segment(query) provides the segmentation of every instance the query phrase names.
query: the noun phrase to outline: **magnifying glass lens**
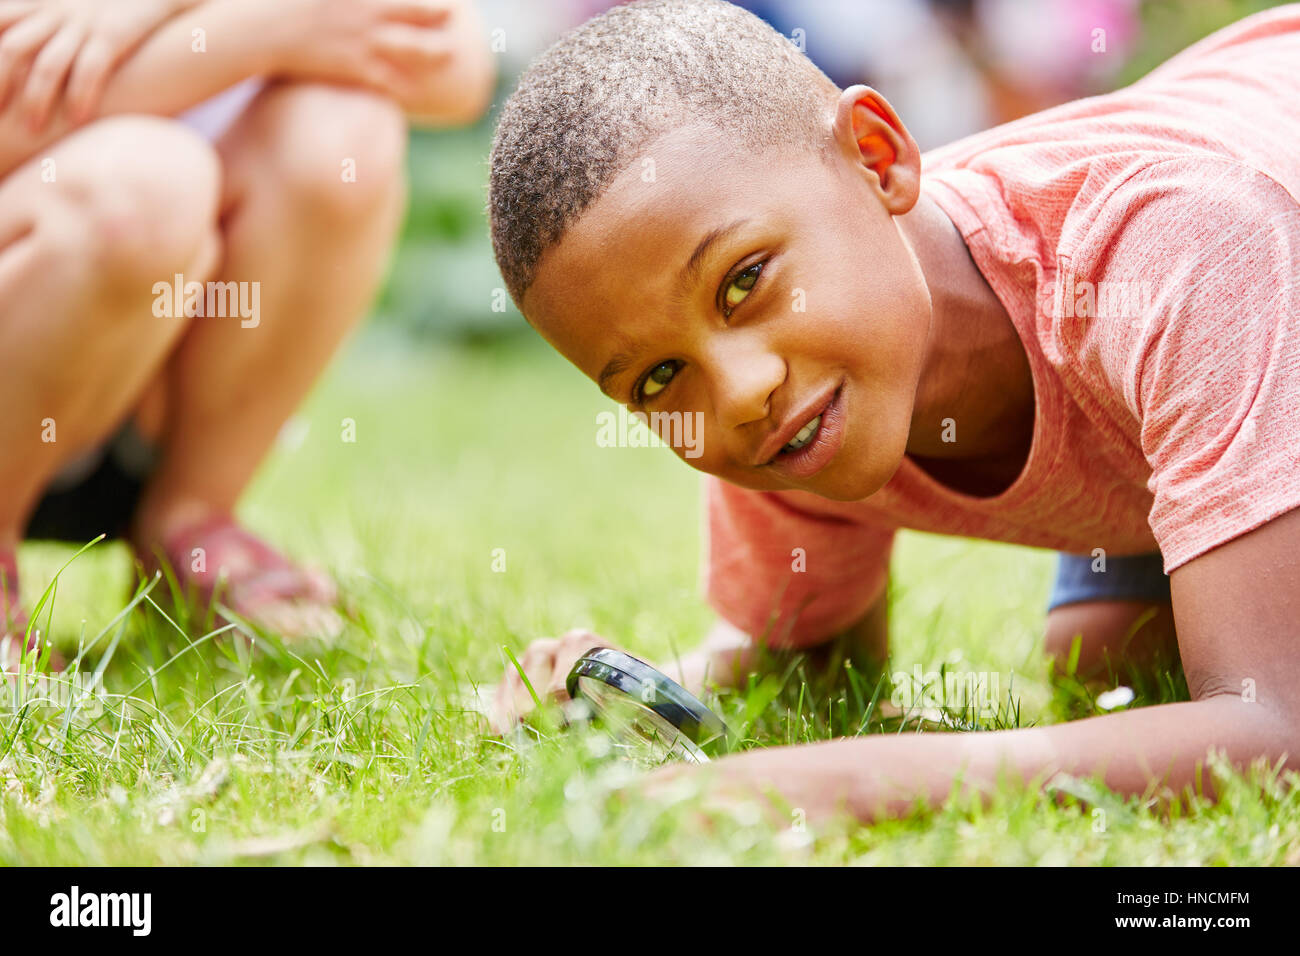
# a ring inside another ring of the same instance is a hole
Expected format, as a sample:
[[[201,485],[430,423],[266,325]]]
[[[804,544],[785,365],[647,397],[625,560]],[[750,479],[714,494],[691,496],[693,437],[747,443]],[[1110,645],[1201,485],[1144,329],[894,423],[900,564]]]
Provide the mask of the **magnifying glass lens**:
[[[699,763],[708,762],[708,758],[699,747],[670,722],[635,697],[603,681],[580,675],[577,680],[579,692],[592,706],[615,737],[627,758],[644,765],[657,766],[673,759]]]

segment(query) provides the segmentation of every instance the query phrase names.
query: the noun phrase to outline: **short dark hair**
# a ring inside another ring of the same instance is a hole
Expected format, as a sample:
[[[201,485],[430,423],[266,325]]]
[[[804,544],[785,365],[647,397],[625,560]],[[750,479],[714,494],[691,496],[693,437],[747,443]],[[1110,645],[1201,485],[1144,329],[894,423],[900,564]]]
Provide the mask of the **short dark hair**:
[[[534,279],[539,259],[633,161],[636,153],[659,135],[701,119],[726,129],[729,140],[755,148],[792,144],[819,145],[837,88],[794,44],[754,15],[722,0],[637,0],[595,17],[560,39],[531,65],[504,106],[490,156],[489,216],[494,253],[508,290],[518,305]]]

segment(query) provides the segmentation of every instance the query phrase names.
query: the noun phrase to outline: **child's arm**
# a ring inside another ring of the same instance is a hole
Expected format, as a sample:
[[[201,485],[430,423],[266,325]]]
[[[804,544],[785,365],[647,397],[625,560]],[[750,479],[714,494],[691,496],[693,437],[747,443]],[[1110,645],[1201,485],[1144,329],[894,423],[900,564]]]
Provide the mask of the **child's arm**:
[[[431,126],[459,125],[474,122],[488,110],[496,79],[496,65],[479,14],[472,0],[444,0],[435,5],[448,11],[439,33],[429,35],[421,42],[408,34],[404,42],[398,41],[389,56],[399,63],[405,57],[413,68],[402,71],[402,81],[395,85],[394,95],[413,123]],[[433,53],[432,68],[425,68],[426,60],[420,46]]]
[[[664,662],[659,668],[693,693],[699,694],[709,686],[732,688],[743,686],[749,674],[758,668],[762,659],[761,649],[753,637],[719,618],[700,646],[682,657]],[[887,586],[863,617],[832,640],[843,640],[851,657],[863,667],[878,667],[885,661],[888,649]]]
[[[268,73],[277,56],[276,5],[252,0],[210,0],[160,25],[109,78],[96,113],[102,115],[131,112],[170,115],[178,113],[251,76]],[[60,109],[38,133],[32,131],[14,100],[0,114],[0,176],[69,133],[77,125]]]
[[[468,119],[487,102],[492,79],[491,63],[484,44],[468,38],[478,28],[471,12],[458,7],[448,14],[424,0],[248,0],[207,0],[164,23],[111,75],[96,115],[132,112],[172,116],[249,77],[282,75],[372,86],[389,80],[402,86],[393,96],[421,120],[454,123]],[[42,130],[34,134],[12,102],[0,115],[0,176],[67,134],[74,126],[61,110]],[[402,43],[434,34],[440,43],[466,43],[466,49],[413,51]],[[380,36],[405,51],[396,66],[393,54],[370,42]],[[356,32],[351,14],[364,15],[369,32]],[[418,26],[416,13],[430,22],[439,26]]]
[[[104,101],[105,113],[130,110],[172,115],[251,75],[320,80],[368,87],[391,97],[417,122],[446,125],[473,121],[487,108],[495,75],[494,64],[473,5],[467,0],[266,0],[210,0],[168,22],[122,69]],[[207,54],[193,53],[195,30],[203,30]],[[215,64],[207,62],[208,53],[218,53]],[[160,89],[159,75],[170,78]]]
[[[844,809],[863,820],[904,813],[917,802],[940,805],[956,787],[983,793],[1002,775],[1041,785],[1058,772],[1103,778],[1108,787],[1125,794],[1177,791],[1189,786],[1214,796],[1203,762],[1213,747],[1239,768],[1259,759],[1300,768],[1300,561],[1294,545],[1300,538],[1300,511],[1294,511],[1175,570],[1172,581],[1180,647],[1192,700],[1046,727],[994,732],[867,737],[807,746],[762,749],[721,760],[702,771],[716,776],[720,794],[776,795],[784,805],[824,819]],[[676,766],[658,774],[658,781],[690,771]]]
[[[6,0],[0,7],[0,110],[13,98],[33,132],[39,132],[61,95],[74,119],[87,119],[108,77],[145,37],[178,13],[202,0]]]
[[[297,78],[314,78],[369,87],[394,99],[414,122],[430,125],[447,125],[474,121],[487,109],[495,78],[495,65],[472,0],[279,0],[285,15],[280,18],[285,54],[274,69]],[[311,20],[311,31],[304,31],[302,24]]]
[[[717,620],[700,646],[683,655],[655,666],[698,696],[708,687],[740,687],[761,662],[759,645],[751,636],[722,620]],[[518,659],[532,687],[540,696],[558,700],[567,699],[566,678],[573,666],[584,653],[596,646],[615,647],[595,632],[576,628],[554,639],[534,640]],[[887,588],[883,588],[880,595],[862,619],[842,634],[855,658],[867,665],[883,663],[887,650]],[[492,694],[492,728],[502,734],[533,709],[532,696],[514,665],[507,665],[502,679]]]

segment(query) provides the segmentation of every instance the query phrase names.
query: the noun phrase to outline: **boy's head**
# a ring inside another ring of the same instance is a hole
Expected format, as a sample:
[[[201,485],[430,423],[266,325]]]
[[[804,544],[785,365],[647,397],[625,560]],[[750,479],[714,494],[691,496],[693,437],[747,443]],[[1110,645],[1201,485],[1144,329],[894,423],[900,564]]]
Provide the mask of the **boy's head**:
[[[750,13],[716,0],[642,0],[599,16],[562,39],[529,68],[503,110],[491,158],[490,213],[494,251],[511,294],[537,331],[613,398],[666,423],[674,413],[694,414],[704,430],[693,466],[745,487],[770,490],[797,488],[838,499],[864,498],[889,480],[904,454],[930,321],[930,299],[919,265],[894,220],[914,206],[919,192],[920,152],[887,103],[865,86],[841,91],[788,41]]]

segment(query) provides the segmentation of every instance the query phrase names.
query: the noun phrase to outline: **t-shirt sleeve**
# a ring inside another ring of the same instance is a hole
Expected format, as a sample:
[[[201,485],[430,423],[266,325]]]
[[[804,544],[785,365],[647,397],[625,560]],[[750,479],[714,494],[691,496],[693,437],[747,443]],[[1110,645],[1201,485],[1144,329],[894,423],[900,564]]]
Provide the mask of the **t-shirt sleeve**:
[[[1151,524],[1168,572],[1300,505],[1300,208],[1292,195],[1272,178],[1241,164],[1209,157],[1160,163],[1127,181],[1109,202],[1100,228],[1110,232],[1091,263],[1076,260],[1075,267],[1098,276],[1098,301],[1110,286],[1143,303],[1128,319],[1100,314],[1082,360],[1097,359],[1132,413],[1139,418],[1141,449],[1151,468]]]
[[[889,526],[861,517],[835,513],[833,504],[825,508],[797,493],[752,491],[707,477],[704,491],[707,534],[703,579],[709,603],[728,622],[773,647],[796,648],[819,644],[861,619],[884,591],[894,532]]]

